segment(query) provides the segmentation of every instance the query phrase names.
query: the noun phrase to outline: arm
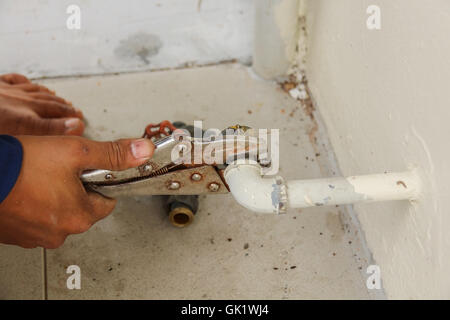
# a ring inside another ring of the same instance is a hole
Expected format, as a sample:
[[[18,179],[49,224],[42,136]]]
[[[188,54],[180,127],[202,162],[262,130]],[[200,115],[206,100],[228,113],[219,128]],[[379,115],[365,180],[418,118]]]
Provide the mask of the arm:
[[[22,146],[20,142],[15,138],[11,136],[0,135],[0,203],[7,197],[15,184],[20,172],[21,167],[22,163]]]

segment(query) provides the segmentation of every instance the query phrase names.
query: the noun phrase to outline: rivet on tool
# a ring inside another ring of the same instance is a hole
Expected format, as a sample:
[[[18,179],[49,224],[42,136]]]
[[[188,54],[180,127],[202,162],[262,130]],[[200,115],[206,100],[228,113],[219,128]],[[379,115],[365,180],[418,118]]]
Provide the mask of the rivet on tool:
[[[209,187],[208,185],[210,191],[213,192],[217,192],[219,190],[220,186],[219,184],[215,183],[211,183],[210,185],[209,183]]]
[[[191,179],[194,181],[200,181],[202,179],[202,175],[198,173],[195,173],[191,175]]]
[[[106,180],[110,180],[113,179],[113,175],[109,173],[110,174],[106,174],[105,177]]]
[[[152,170],[153,169],[151,165],[150,164],[146,164],[148,165],[145,165],[143,169],[144,169],[145,172],[148,172]]]
[[[168,189],[172,190],[176,190],[180,188],[180,183],[176,181],[173,181],[169,184]]]

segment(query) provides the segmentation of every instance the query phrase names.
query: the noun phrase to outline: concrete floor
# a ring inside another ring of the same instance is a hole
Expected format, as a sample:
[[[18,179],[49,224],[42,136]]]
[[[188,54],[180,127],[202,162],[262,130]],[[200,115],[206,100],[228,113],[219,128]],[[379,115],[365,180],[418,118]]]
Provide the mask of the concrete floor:
[[[289,210],[285,216],[259,215],[248,211],[239,206],[230,195],[201,197],[200,209],[193,224],[185,229],[178,229],[171,226],[163,210],[161,198],[122,198],[113,214],[97,224],[87,233],[70,237],[60,249],[46,251],[46,261],[42,249],[27,250],[0,245],[0,298],[22,298],[41,299],[45,294],[51,299],[271,299],[370,298],[361,271],[366,266],[354,251],[361,250],[340,223],[339,207],[324,207],[300,210]],[[183,121],[204,120],[204,127],[224,128],[237,123],[259,128],[280,128],[281,175],[292,178],[313,178],[322,176],[319,163],[326,166],[327,160],[311,145],[309,135],[315,126],[299,101],[294,100],[274,83],[259,80],[250,73],[248,68],[237,65],[219,65],[209,67],[168,71],[83,78],[47,80],[46,84],[84,111],[88,122],[87,137],[100,140],[140,136],[146,124],[166,119]],[[77,264],[81,269],[81,290],[67,290],[66,285],[66,267]]]

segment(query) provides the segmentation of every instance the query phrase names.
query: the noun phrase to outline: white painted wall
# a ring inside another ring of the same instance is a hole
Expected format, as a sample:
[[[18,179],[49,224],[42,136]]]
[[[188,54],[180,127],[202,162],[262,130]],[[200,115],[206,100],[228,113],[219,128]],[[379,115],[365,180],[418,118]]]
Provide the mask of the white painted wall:
[[[374,173],[389,171],[401,171],[413,166],[419,167],[423,175],[424,194],[418,203],[412,205],[403,202],[355,206],[370,249],[373,253],[375,261],[380,265],[384,288],[389,298],[450,298],[450,164],[450,36],[450,2],[446,0],[339,0],[309,0],[308,29],[309,36],[307,73],[312,94],[323,117],[343,175]],[[380,31],[369,31],[366,27],[366,9],[371,4],[380,5],[382,23]]]
[[[290,68],[295,62],[298,37],[299,5],[301,0],[257,0],[255,4],[254,52],[253,59],[253,67],[257,74],[266,79],[276,79],[286,76]]]
[[[105,73],[178,67],[188,63],[204,64],[233,59],[246,63],[250,63],[252,52],[253,24],[253,0],[130,0],[126,1],[98,0],[1,0],[0,5],[0,73],[18,72],[35,77]],[[77,4],[81,10],[81,30],[67,30],[66,21],[69,16],[65,11],[70,4]]]

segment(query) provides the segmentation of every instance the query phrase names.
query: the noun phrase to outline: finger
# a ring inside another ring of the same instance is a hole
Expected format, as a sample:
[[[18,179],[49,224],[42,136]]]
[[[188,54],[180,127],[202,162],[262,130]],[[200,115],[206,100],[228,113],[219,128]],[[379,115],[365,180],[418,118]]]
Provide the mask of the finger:
[[[85,125],[83,121],[78,118],[68,118],[64,119],[52,119],[49,121],[54,122],[64,121],[64,126],[65,128],[64,135],[79,136],[83,134],[85,129]]]
[[[84,123],[78,118],[67,118],[55,119],[41,118],[37,117],[35,118],[28,118],[27,123],[25,123],[26,127],[35,135],[65,135],[80,136],[83,134],[85,127]]]
[[[40,90],[40,91],[49,93],[53,95],[56,95],[55,91],[52,90],[43,85],[37,84],[39,86]]]
[[[34,84],[30,83],[25,83],[27,84],[20,84],[9,87],[16,90],[21,90],[27,92],[39,92],[41,89],[39,85]]]
[[[20,90],[27,92],[41,92],[48,93],[54,95],[55,93],[47,88],[43,86],[37,84],[29,83],[22,83],[24,84],[20,84],[14,85],[10,88]]]
[[[0,79],[5,82],[6,82],[12,85],[18,84],[22,84],[31,83],[29,79],[23,75],[12,73],[13,74],[8,74],[0,76]]]
[[[117,201],[114,199],[107,198],[95,192],[88,192],[88,200],[90,204],[91,208],[91,215],[94,223],[108,216],[112,212],[116,205]]]
[[[83,157],[78,157],[80,169],[92,169],[121,170],[136,167],[143,164],[152,157],[155,147],[153,143],[148,139],[126,139],[110,142],[98,142],[84,139],[81,146],[83,150]]]
[[[49,93],[43,92],[32,92],[34,93],[29,93],[29,96],[38,100],[47,101],[54,101],[56,102],[67,106],[75,111],[75,116],[81,119],[85,118],[82,112],[82,111],[74,107],[73,106],[71,102],[64,99],[58,96]]]
[[[73,107],[66,104],[54,101],[46,100],[36,100],[30,99],[28,105],[28,106],[40,116],[46,118],[52,118],[73,117],[82,118],[81,112]]]
[[[36,99],[43,100],[54,101],[65,104],[70,105],[72,105],[71,102],[67,101],[64,99],[55,95],[46,92],[42,92],[38,91],[40,92],[33,92],[28,94],[29,96],[34,98]]]

